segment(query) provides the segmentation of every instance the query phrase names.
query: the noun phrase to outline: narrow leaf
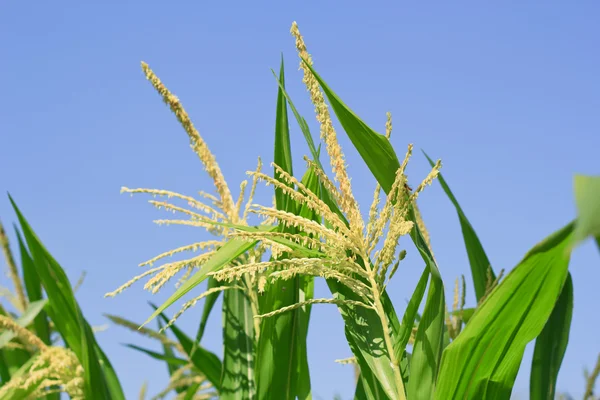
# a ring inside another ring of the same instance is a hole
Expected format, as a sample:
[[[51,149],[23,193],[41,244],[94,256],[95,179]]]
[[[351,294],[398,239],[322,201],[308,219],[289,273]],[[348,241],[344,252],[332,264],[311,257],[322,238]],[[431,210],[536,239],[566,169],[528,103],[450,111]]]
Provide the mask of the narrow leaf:
[[[49,299],[47,311],[64,340],[77,356],[85,372],[85,388],[86,398],[91,400],[111,398],[116,400],[125,399],[122,390],[109,363],[101,363],[98,354],[101,350],[96,342],[90,326],[84,318],[76,301],[69,281],[63,269],[45,248],[24,217],[13,200],[9,195],[10,200],[17,215],[39,277]],[[106,372],[110,373],[111,377],[107,380]]]
[[[578,218],[576,224],[574,233],[572,246],[575,246],[584,240],[589,236],[595,236],[600,246],[600,176],[590,176],[576,175],[574,179],[574,192]]]
[[[171,324],[169,328],[174,334],[180,344],[194,365],[201,373],[205,375],[208,381],[218,390],[220,390],[220,378],[222,367],[221,360],[213,353],[198,345],[192,355],[192,350],[194,350],[194,342],[174,324]],[[159,312],[158,315],[166,324],[170,321],[163,313]],[[152,305],[153,308],[158,309],[156,306]]]
[[[200,324],[196,336],[195,344],[201,343],[209,316],[218,298],[222,291],[216,291],[216,292],[209,294],[204,299],[203,313],[202,314]],[[207,286],[207,290],[208,290],[222,286],[220,282],[209,276]]]
[[[410,235],[429,269],[432,278],[423,318],[420,324],[415,345],[416,350],[413,354],[411,364],[411,376],[415,365],[417,372],[413,375],[421,378],[410,383],[409,393],[423,397],[430,396],[434,387],[439,363],[443,347],[445,306],[443,283],[436,264],[416,224]],[[387,138],[372,129],[341,101],[309,64],[305,62],[306,66],[311,70],[325,93],[340,123],[353,144],[374,176],[387,194],[390,190],[395,179],[395,173],[400,166],[397,156]],[[414,211],[411,210],[410,220],[416,222]],[[377,376],[385,388],[384,376]]]
[[[418,227],[413,210],[410,211],[411,219],[414,223],[414,227],[411,233],[411,237],[427,266],[431,279],[424,311],[419,322],[410,365],[410,372],[413,379],[408,380],[407,393],[409,399],[432,399],[434,391],[444,346],[445,320],[445,310],[444,285],[439,271],[431,253]]]
[[[239,239],[232,239],[227,242],[221,247],[216,252],[201,268],[200,271],[196,272],[193,276],[186,281],[149,317],[142,326],[147,324],[156,317],[163,311],[190,291],[202,282],[208,277],[208,273],[217,271],[221,269],[250,249],[255,246],[256,242],[249,242]],[[275,227],[264,228],[270,230],[275,229]]]
[[[489,270],[493,281],[496,277],[491,267],[490,262],[476,233],[442,175],[438,174],[438,179],[444,191],[454,206],[457,212],[461,227],[464,241],[469,260],[470,266],[477,302],[483,297],[486,291],[486,284]],[[423,153],[428,160],[432,167],[436,164],[424,151]]]
[[[302,307],[280,315],[261,321],[256,360],[256,373],[257,395],[259,399],[271,398],[275,392],[283,399],[310,399],[310,381],[306,350],[306,339],[310,307]],[[286,280],[279,280],[270,284],[260,301],[260,313],[265,313],[303,301],[307,298],[306,288],[312,288],[312,278],[299,276]],[[278,82],[277,111],[274,152],[275,162],[288,174],[293,175],[289,133],[283,64],[282,60]],[[298,211],[296,202],[276,189],[276,207],[280,210],[298,214],[310,218],[302,208]],[[306,181],[311,177],[311,170],[307,172],[301,181],[312,190],[311,183]],[[282,226],[278,229],[288,232],[294,232],[294,229]],[[275,177],[285,183],[276,172]],[[313,183],[317,181],[313,178]]]
[[[157,360],[161,361],[165,361],[169,366],[173,366],[178,367],[186,365],[189,363],[187,360],[181,358],[169,356],[147,349],[141,347],[133,344],[125,344],[125,346],[133,349],[143,353]]]
[[[533,356],[531,373],[530,378],[530,400],[553,400],[555,397],[557,378],[568,343],[573,309],[573,286],[570,272],[566,280],[559,298],[555,305],[553,310],[540,335],[537,337]]]
[[[29,304],[27,308],[20,317],[15,320],[15,323],[22,327],[26,328],[40,313],[44,308],[47,303],[47,300],[39,300]],[[9,331],[4,331],[0,336],[0,348],[2,348],[16,336],[15,332]]]
[[[395,172],[400,166],[398,159],[389,141],[385,136],[378,133],[372,129],[353,113],[330,88],[308,63],[305,63],[314,75],[325,93],[339,121],[355,147],[385,192],[388,193],[392,186],[395,176]]]
[[[505,399],[509,398],[523,355],[526,345],[540,334],[553,310],[565,282],[569,261],[568,246],[572,237],[574,224],[571,223],[544,240],[532,249],[484,301],[477,309],[462,332],[444,351],[435,399],[465,398]]]
[[[176,358],[175,354],[171,346],[167,343],[161,342],[163,348],[164,354],[160,355],[169,358]],[[167,369],[170,377],[174,376],[172,375],[181,367],[178,365],[176,365],[165,360],[167,365]],[[158,329],[159,332],[162,331],[163,323],[161,319],[157,319]],[[175,389],[177,393],[182,393],[188,388],[184,387],[179,387]],[[196,343],[193,344],[196,345]],[[194,350],[195,352],[195,347]]]
[[[398,359],[402,355],[409,341],[414,325],[418,310],[426,290],[429,276],[429,269],[425,268],[420,278],[404,313],[400,329],[395,347],[395,349]]]
[[[15,225],[15,231],[17,236],[21,258],[21,263],[23,278],[29,301],[31,302],[38,301],[43,299],[42,290],[42,286],[37,273],[35,270],[35,265],[26,247],[19,231]],[[50,330],[46,312],[42,310],[34,319],[34,326],[36,335],[46,344],[50,345]]]
[[[271,70],[276,79],[279,86],[281,92],[284,96],[291,108],[297,122],[300,127],[308,146],[314,161],[322,168],[319,158],[319,152],[315,145],[313,138],[308,125],[306,121],[299,113],[293,103],[290,97],[286,91],[284,86],[277,76],[273,70]]]
[[[290,143],[289,128],[287,110],[287,105],[281,88],[278,90],[277,100],[274,149],[274,163],[291,175],[293,175],[291,147]],[[284,193],[281,189],[275,189],[276,203],[278,209],[283,210],[289,210],[291,206],[287,203],[291,200]],[[281,87],[285,86],[284,67],[283,56],[281,62],[279,81]],[[275,178],[283,182],[282,178],[275,172]]]

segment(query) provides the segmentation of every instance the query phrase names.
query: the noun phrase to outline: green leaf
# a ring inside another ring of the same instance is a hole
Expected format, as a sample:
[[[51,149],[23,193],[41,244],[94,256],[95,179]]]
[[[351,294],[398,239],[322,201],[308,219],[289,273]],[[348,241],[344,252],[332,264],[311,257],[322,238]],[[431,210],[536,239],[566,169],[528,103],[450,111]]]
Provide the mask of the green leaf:
[[[395,178],[395,172],[400,166],[398,159],[388,139],[384,136],[374,131],[346,106],[341,100],[328,86],[309,64],[305,63],[314,75],[325,93],[339,121],[355,147],[385,192],[388,193],[391,188]]]
[[[10,380],[11,376],[10,375],[9,365],[4,356],[4,352],[0,349],[0,387]]]
[[[38,301],[43,299],[42,290],[42,286],[37,273],[35,270],[35,265],[26,247],[19,231],[15,225],[15,230],[19,245],[23,278],[29,301],[31,302]],[[34,326],[36,335],[46,344],[50,346],[50,330],[46,312],[42,310],[34,319]]]
[[[110,361],[100,346],[96,344],[96,352],[101,366],[104,373],[107,384],[110,392],[112,396],[111,400],[119,400],[124,399],[119,379],[115,370]],[[90,331],[91,333],[91,326]]]
[[[25,389],[21,388],[14,388],[10,390],[5,393],[5,398],[13,400],[17,400],[26,399],[36,390],[38,386],[34,384],[30,386]],[[27,357],[12,373],[12,378],[18,378],[24,375],[28,371],[35,360],[35,357]],[[3,352],[7,352],[4,349]]]
[[[254,356],[254,320],[250,300],[242,290],[233,289],[225,291],[223,301],[223,334],[224,348],[223,369],[221,379],[220,399],[227,400],[256,399]]]
[[[188,388],[185,397],[184,396],[183,400],[193,400],[195,396],[201,385],[200,383],[196,383]]]
[[[337,306],[345,322],[345,335],[351,349],[356,358],[362,372],[359,378],[362,386],[357,394],[365,394],[366,398],[385,399],[394,399],[397,395],[397,390],[395,386],[394,376],[389,355],[382,353],[381,340],[383,333],[379,317],[371,310],[346,306]],[[332,279],[327,279],[327,285],[335,298],[357,301],[361,299],[351,290]],[[385,292],[381,299],[395,337],[398,333],[401,326],[388,295]],[[345,218],[335,203],[331,194],[321,185],[320,195],[323,201],[347,223]]]
[[[2,356],[3,366],[2,370],[5,370],[2,373],[3,380],[10,380],[11,376],[18,372],[26,362],[32,358],[29,352],[18,348],[14,349],[7,348],[3,349],[0,349]],[[6,312],[3,307],[0,306],[0,314],[7,317],[12,318],[12,316]]]
[[[594,236],[600,247],[600,176],[592,176],[576,175],[574,179],[574,184],[575,202],[578,216],[573,237],[573,241],[572,246],[575,246],[584,240],[589,236]]]
[[[278,83],[280,91],[284,96],[292,111],[298,124],[300,127],[308,146],[314,161],[317,165],[323,169],[319,159],[319,152],[315,145],[313,138],[308,125],[306,121],[299,113],[293,103],[290,97],[286,91],[284,85],[277,77],[277,76],[273,70],[271,70]]]
[[[47,304],[47,300],[38,300],[29,304],[27,308],[20,317],[15,320],[15,323],[22,327],[26,328],[39,314],[43,310],[45,305]],[[12,331],[7,330],[0,334],[0,348],[2,348],[17,335]]]
[[[462,332],[444,351],[435,395],[435,399],[466,398],[508,399],[512,389],[526,345],[540,334],[552,312],[562,290],[566,278],[569,261],[568,246],[573,235],[573,222],[553,234],[534,247],[483,302],[477,309]]]
[[[464,241],[468,256],[477,302],[483,297],[486,291],[487,274],[489,270],[493,281],[496,277],[491,267],[490,262],[476,233],[442,175],[440,173],[437,178],[444,191],[456,209],[461,227]],[[423,152],[432,167],[436,164],[423,150]]]
[[[388,399],[376,378],[368,368],[360,372],[355,392],[354,399],[357,400],[375,400]],[[369,384],[365,384],[365,382],[372,382]]]
[[[400,359],[409,341],[414,325],[418,310],[426,290],[429,276],[430,275],[429,268],[426,267],[421,276],[414,291],[403,316],[401,325],[395,346],[395,351],[398,359]]]
[[[167,343],[161,342],[163,349],[164,354],[161,354],[161,356],[166,357],[170,359],[177,358],[171,346]],[[167,369],[170,377],[172,377],[175,372],[180,368],[180,365],[176,365],[165,360],[167,365]],[[177,393],[181,393],[187,390],[187,386],[182,387],[178,387],[175,389]],[[159,319],[157,319],[158,329],[161,333],[163,326],[163,322]],[[193,344],[196,345],[196,343]]]
[[[271,398],[275,392],[281,399],[307,399],[311,398],[310,387],[310,380],[306,350],[306,340],[310,311],[310,307],[302,307],[261,321],[256,358],[256,373],[257,395],[259,399]],[[313,279],[309,277],[297,276],[288,280],[279,280],[270,284],[259,302],[260,314],[265,313],[303,301],[312,296]],[[275,163],[290,175],[293,173],[292,166],[287,110],[283,64],[283,59],[278,80],[277,113],[274,151]],[[298,204],[292,199],[276,189],[276,205],[278,209],[311,218],[303,207],[297,212]],[[313,186],[319,184],[310,169],[302,179],[303,184],[313,190]],[[280,229],[290,233],[296,230],[281,226]],[[275,177],[285,183],[276,172]]]
[[[88,400],[109,398],[117,400],[124,399],[122,390],[114,372],[95,340],[91,327],[84,318],[76,301],[69,281],[63,269],[45,248],[24,217],[11,197],[9,195],[10,200],[17,215],[38,275],[48,297],[48,306],[46,310],[66,343],[76,354],[85,372],[85,393]]]
[[[125,346],[143,353],[157,360],[166,362],[168,366],[180,367],[188,364],[188,360],[163,354],[147,349],[141,347],[133,344],[124,344]]]
[[[196,344],[195,350],[192,355],[192,350],[194,350],[194,342],[174,324],[171,324],[169,328],[174,334],[180,344],[198,371],[205,375],[208,381],[220,392],[220,377],[222,369],[222,364],[220,359],[213,353]],[[166,324],[170,321],[161,311],[158,314]],[[157,307],[151,304],[153,308],[158,309]]]
[[[559,297],[550,316],[543,329],[541,334],[537,337],[533,356],[531,373],[530,378],[530,399],[535,400],[553,400],[555,397],[557,379],[561,364],[567,347],[571,325],[573,306],[573,286],[570,272],[566,280]]]
[[[439,271],[431,253],[418,227],[413,210],[411,209],[410,218],[414,223],[414,227],[410,234],[429,271],[431,279],[424,311],[419,322],[414,344],[410,366],[410,372],[413,379],[409,380],[407,387],[407,399],[432,399],[444,346],[445,320],[445,310],[444,285]]]
[[[411,363],[411,375],[420,377],[409,384],[408,392],[414,396],[425,397],[429,396],[433,389],[443,346],[444,329],[445,305],[443,284],[437,266],[416,224],[411,234],[412,239],[429,269],[432,278],[424,313],[423,319],[419,325],[416,341]],[[314,70],[311,66],[305,63],[310,68],[326,95],[339,121],[350,139],[372,173],[387,194],[395,181],[395,173],[400,166],[398,159],[388,139],[383,135],[377,133],[359,118],[353,111],[349,109]],[[385,378],[384,374],[375,373],[385,388]],[[416,222],[414,213],[411,209],[410,220]]]
[[[281,87],[278,91],[277,100],[275,131],[274,156],[274,163],[289,174],[293,176],[291,147],[290,143],[289,128],[287,110],[287,105]],[[289,210],[293,211],[291,204],[287,204],[292,201],[281,189],[275,189],[276,205],[279,210]],[[285,84],[283,56],[282,56],[280,71],[279,82],[283,88]],[[276,179],[284,183],[286,183],[275,170],[274,175]]]
[[[462,320],[465,324],[468,323],[473,314],[474,314],[475,308],[466,308],[462,310],[450,311],[449,310],[449,314],[458,316],[462,314]]]
[[[244,253],[254,247],[257,242],[250,242],[240,239],[232,239],[227,242],[221,247],[216,252],[201,268],[200,271],[196,272],[191,278],[186,281],[149,317],[142,326],[146,325],[163,311],[190,291],[202,282],[208,277],[208,273],[218,271],[230,263]],[[271,230],[277,229],[275,227],[260,227],[260,229]]]
[[[204,302],[203,311],[199,327],[197,332],[195,341],[194,343],[195,345],[201,343],[209,316],[218,298],[222,291],[217,291],[208,295],[204,298]],[[213,289],[221,286],[221,282],[218,281],[211,277],[208,277],[207,290]],[[192,353],[195,351],[195,347]]]

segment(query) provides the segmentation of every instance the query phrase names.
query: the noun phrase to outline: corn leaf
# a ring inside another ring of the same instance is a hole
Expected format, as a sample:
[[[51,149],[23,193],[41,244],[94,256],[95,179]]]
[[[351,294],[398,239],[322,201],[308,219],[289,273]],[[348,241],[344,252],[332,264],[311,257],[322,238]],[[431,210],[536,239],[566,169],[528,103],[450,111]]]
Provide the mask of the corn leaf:
[[[293,399],[298,398],[302,400],[310,398],[310,380],[306,350],[306,338],[311,307],[304,307],[269,318],[262,321],[257,350],[256,367],[257,395],[259,399],[271,398],[275,392],[283,399]],[[303,301],[307,298],[307,293],[312,287],[312,278],[299,276],[286,280],[277,280],[269,285],[260,302],[260,313],[266,313]],[[285,84],[283,58],[278,81],[279,86],[277,100],[274,154],[274,162],[289,174],[293,174],[286,100],[283,91]],[[275,190],[277,209],[295,213],[297,207],[296,202],[279,190]],[[294,230],[283,226],[279,228],[289,233]],[[284,181],[276,172],[274,178]],[[304,180],[310,176],[307,172],[302,183],[309,184]]]
[[[189,362],[185,359],[180,358],[163,354],[132,344],[125,344],[125,346],[135,350],[143,353],[157,360],[166,362],[168,366],[173,367],[180,367],[188,364]]]
[[[3,365],[2,370],[5,372],[2,372],[3,380],[8,381],[14,374],[18,372],[27,361],[31,359],[31,355],[26,351],[18,348],[12,349],[7,348],[5,349],[0,349],[2,356]],[[0,306],[0,315],[6,316],[12,318],[12,316],[6,312],[3,307]]]
[[[385,192],[388,193],[391,188],[395,178],[395,173],[400,166],[400,164],[392,146],[386,137],[376,132],[360,119],[353,111],[349,109],[333,91],[328,86],[309,64],[304,63],[309,67],[325,93],[340,123],[355,147]]]
[[[193,400],[195,396],[201,385],[200,383],[196,383],[196,384],[191,385],[187,390],[185,397],[184,396],[183,400]]]
[[[27,308],[20,317],[15,320],[15,323],[22,327],[27,327],[40,313],[44,308],[47,303],[47,300],[38,300],[29,304]],[[6,330],[0,336],[0,348],[2,348],[16,336],[14,332]]]
[[[221,292],[220,290],[205,297],[203,311],[198,331],[196,337],[196,342],[200,343],[203,337],[207,322],[211,312]],[[220,282],[211,277],[209,277],[207,285],[207,290],[208,290],[222,286]]]
[[[170,359],[177,358],[172,348],[169,344],[162,342],[162,345],[164,354],[160,355]],[[175,372],[180,368],[180,366],[169,362],[166,359],[167,369],[170,377],[172,377]],[[157,319],[158,329],[161,333],[163,326],[163,322],[159,319]],[[187,390],[187,387],[178,387],[175,389],[177,393],[181,393]],[[198,344],[195,341],[194,345]],[[195,352],[195,347],[194,350]]]
[[[445,310],[444,285],[439,271],[427,244],[422,236],[415,219],[414,211],[410,210],[411,218],[415,224],[411,233],[411,237],[427,266],[431,279],[424,311],[419,322],[414,344],[410,366],[410,373],[413,378],[409,380],[407,387],[407,394],[409,399],[432,399],[444,347],[445,321]]]
[[[557,376],[567,347],[571,325],[573,306],[573,286],[571,276],[572,275],[568,274],[560,295],[549,318],[544,327],[541,334],[537,337],[534,352],[530,377],[530,400],[553,400],[555,397]]]
[[[76,301],[69,281],[62,268],[45,248],[24,217],[11,197],[9,195],[10,200],[17,215],[37,272],[49,300],[47,311],[64,340],[77,356],[85,372],[85,393],[87,399],[124,399],[122,389],[110,364],[96,342],[91,328],[85,319]]]
[[[574,224],[573,222],[536,245],[484,301],[477,309],[462,332],[444,351],[435,395],[435,399],[464,398],[509,399],[512,389],[526,345],[540,334],[553,310],[565,282],[569,260],[568,246],[572,237]]]
[[[383,333],[379,317],[371,310],[346,306],[337,306],[345,322],[345,336],[352,351],[356,358],[362,372],[359,377],[360,386],[357,387],[357,395],[375,399],[394,399],[397,395],[394,378],[389,355],[382,351],[381,340]],[[334,297],[342,300],[346,299],[357,301],[361,299],[354,292],[333,279],[327,279],[327,284]],[[398,319],[388,295],[384,293],[382,297],[383,305],[389,320],[394,336],[398,334],[400,327]],[[319,196],[333,210],[342,215],[342,220],[347,222],[339,210],[332,197],[321,184]]]
[[[496,277],[491,267],[490,262],[476,233],[442,175],[438,174],[438,180],[444,191],[454,206],[457,212],[468,257],[477,301],[483,297],[486,291],[486,286],[488,270],[493,281]],[[432,167],[436,163],[424,152],[423,152]]]
[[[454,316],[461,316],[462,319],[465,324],[468,323],[473,314],[474,314],[475,308],[464,308],[463,310],[449,311],[450,314]]]
[[[4,351],[0,349],[0,387],[1,387],[7,382],[11,379],[11,377],[9,369],[9,365],[5,357],[4,356]]]
[[[361,370],[355,391],[354,400],[380,400],[389,398],[384,392],[376,378],[368,368],[364,370]],[[364,383],[369,381],[372,383],[369,385]]]
[[[599,247],[600,245],[600,176],[590,176],[576,175],[574,179],[574,192],[578,218],[576,223],[572,246],[575,246],[585,239],[589,236],[594,236]]]
[[[250,249],[255,246],[256,242],[249,242],[239,239],[232,239],[227,242],[221,247],[216,252],[201,268],[201,269],[186,281],[160,306],[156,310],[144,323],[142,326],[150,322],[162,312],[202,282],[208,277],[208,273],[217,271],[226,266],[241,255]],[[248,230],[256,229],[261,230],[271,230],[276,227],[264,227],[252,228],[248,227]]]
[[[429,276],[430,275],[429,268],[426,267],[423,272],[420,278],[408,304],[402,319],[401,325],[395,346],[396,357],[400,359],[409,341],[418,311],[420,305],[426,290]]]
[[[207,322],[211,312],[218,298],[222,291],[216,291],[216,292],[209,294],[204,299],[203,313],[202,314],[201,319],[194,343],[194,347],[192,351],[192,355],[194,352],[197,344],[200,344],[203,337]],[[220,282],[209,276],[207,284],[207,290],[222,286]]]
[[[286,91],[283,82],[279,79],[277,77],[276,73],[272,70],[271,70],[279,86],[280,92],[282,93],[290,107],[299,126],[300,127],[308,146],[314,161],[322,168],[319,157],[319,152],[315,145],[310,129],[305,119],[300,115],[292,101],[289,95]]]
[[[282,90],[279,88],[277,98],[276,118],[275,125],[274,156],[274,163],[289,174],[293,175],[292,159],[288,120],[287,105]],[[287,210],[293,213],[292,200],[280,189],[275,189],[276,205],[278,210]],[[279,82],[282,87],[285,87],[284,62],[282,57],[281,61]],[[277,174],[275,169],[275,178],[280,181],[285,183],[281,177]]]
[[[223,301],[223,331],[224,351],[223,366],[221,378],[220,399],[227,400],[233,400],[256,399],[254,355],[254,320],[250,300],[242,290],[225,290]]]
[[[38,385],[31,385],[30,387],[24,388],[15,388],[11,390],[7,391],[5,398],[9,399],[14,400],[26,399],[37,389]],[[35,357],[27,357],[22,363],[18,365],[17,369],[11,373],[11,378],[15,379],[20,377],[26,373],[29,369],[35,360]],[[4,349],[3,352],[7,352]]]
[[[417,353],[413,352],[411,364],[411,375],[416,371],[415,376],[420,377],[409,385],[409,395],[427,397],[432,392],[434,385],[443,347],[445,306],[443,283],[436,264],[416,224],[411,234],[412,239],[429,269],[432,278],[428,297],[425,308],[426,319],[420,323],[415,345]],[[306,63],[324,91],[339,121],[353,144],[376,179],[387,194],[390,190],[395,178],[395,173],[400,166],[397,156],[387,138],[373,130],[342,102],[340,98],[334,93],[312,67]],[[410,218],[415,222],[415,212],[411,211]],[[381,376],[379,382],[384,383],[381,379],[386,379]]]
[[[34,263],[25,245],[21,235],[15,225],[15,231],[17,236],[21,258],[21,264],[23,279],[27,293],[30,302],[38,301],[43,299],[42,286],[36,271]],[[46,344],[50,345],[50,330],[46,312],[41,310],[34,320],[34,326],[36,335]]]
[[[198,371],[205,375],[208,381],[220,392],[220,379],[222,368],[221,360],[213,353],[198,345],[194,348],[194,341],[191,339],[174,324],[171,324],[169,328],[174,334],[180,344]],[[166,324],[170,321],[161,311],[157,314]],[[159,308],[152,304],[150,305],[156,310]],[[191,350],[195,350],[193,355]]]

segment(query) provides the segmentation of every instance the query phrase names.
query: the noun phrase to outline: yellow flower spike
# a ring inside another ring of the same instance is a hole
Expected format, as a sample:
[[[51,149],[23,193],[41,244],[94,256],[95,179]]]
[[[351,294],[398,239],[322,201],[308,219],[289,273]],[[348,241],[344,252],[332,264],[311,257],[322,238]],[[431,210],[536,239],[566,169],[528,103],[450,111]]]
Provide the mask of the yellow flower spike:
[[[0,246],[2,247],[8,267],[8,274],[14,286],[17,300],[15,305],[17,306],[18,310],[22,312],[26,310],[28,303],[20,277],[11,251],[8,238],[0,221]]]
[[[325,102],[324,96],[315,77],[301,59],[300,67],[304,73],[304,82],[310,94],[320,126],[320,133],[321,137],[325,142],[328,155],[329,155],[331,167],[340,186],[340,193],[342,196],[342,201],[339,205],[342,210],[346,214],[351,225],[355,228],[356,232],[360,232],[361,238],[364,227],[364,223],[357,203],[352,192],[350,179],[347,172],[344,156],[336,134],[328,108]],[[296,40],[296,46],[299,56],[312,66],[312,59],[306,48],[303,37],[301,35],[296,22],[294,22],[291,28],[291,32]]]
[[[226,183],[216,159],[193,124],[178,98],[170,92],[145,62],[142,62],[142,69],[147,78],[176,116],[190,138],[191,146],[202,162],[207,172],[213,180],[216,189],[219,194],[222,208],[226,215],[230,216],[234,215],[235,205],[229,188]]]

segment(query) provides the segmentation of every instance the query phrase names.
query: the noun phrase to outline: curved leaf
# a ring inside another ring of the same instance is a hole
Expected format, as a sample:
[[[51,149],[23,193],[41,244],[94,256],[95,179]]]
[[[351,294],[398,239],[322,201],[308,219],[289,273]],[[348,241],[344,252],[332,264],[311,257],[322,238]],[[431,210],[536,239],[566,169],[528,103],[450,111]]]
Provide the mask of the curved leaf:
[[[458,215],[459,220],[468,257],[475,291],[476,299],[478,301],[485,295],[488,273],[490,273],[492,281],[496,279],[489,260],[475,231],[464,213],[457,200],[451,191],[441,173],[440,173],[437,178],[444,191],[454,206]],[[424,154],[432,167],[436,163],[423,151]]]
[[[557,376],[568,344],[573,307],[573,286],[570,272],[566,280],[559,298],[541,334],[537,337],[533,356],[531,373],[530,378],[530,400],[553,400],[555,397]]]
[[[85,372],[85,397],[91,400],[108,398],[118,400],[125,398],[116,374],[95,340],[91,327],[85,319],[75,299],[71,285],[63,269],[45,248],[9,194],[10,200],[17,215],[39,277],[48,297],[48,304],[47,311],[64,340],[77,356]]]
[[[568,246],[572,237],[574,223],[571,223],[546,239],[533,248],[484,301],[477,309],[462,332],[444,351],[435,397],[436,399],[465,398],[508,399],[510,395],[522,358],[526,345],[540,334],[550,315],[562,290],[566,278],[569,261]]]

